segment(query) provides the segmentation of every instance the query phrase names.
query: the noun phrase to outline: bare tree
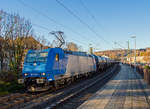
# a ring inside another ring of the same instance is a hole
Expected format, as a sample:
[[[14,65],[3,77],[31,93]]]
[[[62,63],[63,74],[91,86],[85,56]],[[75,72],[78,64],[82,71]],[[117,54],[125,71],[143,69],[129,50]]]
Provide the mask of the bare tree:
[[[33,30],[32,25],[30,21],[25,19],[26,18],[21,17],[17,14],[9,14],[5,12],[2,10],[0,10],[0,56],[1,68],[4,69],[4,62],[7,58],[8,63],[10,67],[10,70],[14,72],[18,72],[20,70],[20,66],[22,62],[24,55],[28,48],[29,49],[42,49],[45,44],[51,45],[48,43],[44,37],[37,37],[33,34]]]
[[[2,63],[0,64],[3,65],[3,60],[7,58],[9,59],[9,64],[12,71],[17,72],[19,68],[22,58],[25,49],[27,45],[23,42],[26,40],[22,40],[32,35],[33,31],[32,26],[30,21],[20,17],[18,14],[9,14],[1,10],[0,13],[0,36],[1,36],[3,40],[3,44],[1,44],[1,50],[0,58]]]
[[[78,45],[72,42],[69,42],[67,45],[67,50],[76,51],[78,51],[79,47],[77,46]]]

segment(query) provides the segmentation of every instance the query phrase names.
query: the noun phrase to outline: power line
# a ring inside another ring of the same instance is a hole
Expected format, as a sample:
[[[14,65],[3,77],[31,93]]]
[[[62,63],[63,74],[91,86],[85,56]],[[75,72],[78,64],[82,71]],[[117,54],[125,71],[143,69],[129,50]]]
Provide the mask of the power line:
[[[31,24],[42,29],[48,31],[53,31],[45,27],[38,24],[33,23]]]
[[[84,0],[80,0],[80,4],[81,3],[83,7],[89,15],[98,26],[100,26],[100,25],[95,16],[94,17],[94,13],[93,15],[92,13],[88,7],[87,7],[83,1]],[[121,45],[122,44],[117,43],[120,47],[125,49],[126,48]]]
[[[19,3],[26,7],[30,8],[31,9],[40,15],[48,19],[49,21],[54,23],[60,26],[69,30],[75,34],[79,35],[79,36],[83,36],[81,34],[66,26],[58,22],[54,19],[51,18],[45,14],[32,7],[21,0],[17,0]],[[42,28],[44,27],[39,27]],[[93,40],[92,42],[94,43]],[[80,37],[82,38],[84,37]],[[85,37],[84,38],[85,40]]]
[[[117,42],[113,42],[122,48],[126,49],[126,48]]]
[[[70,9],[61,2],[58,0],[56,0],[57,3],[65,9],[67,9],[65,10],[69,12],[67,13],[69,13],[77,19],[80,23],[84,25],[92,32],[99,38],[101,38],[105,43],[110,44],[111,44],[112,47],[112,44],[110,43],[101,36],[92,28],[85,22],[77,15]]]
[[[37,13],[48,19],[50,21],[57,24],[58,25],[71,31],[74,33],[79,35],[82,36],[80,33],[77,32],[70,28],[69,28],[66,26],[60,23],[59,23],[55,20],[51,18],[45,14],[41,12],[36,9],[25,3],[21,0],[17,0],[18,2],[24,6],[29,8],[36,12]],[[51,31],[49,29],[43,26],[37,24],[33,24],[33,25],[48,31]],[[83,43],[83,42],[80,41],[75,39],[71,39],[78,42],[81,44],[83,44]],[[87,25],[90,29],[91,27]],[[84,43],[85,45],[86,44],[88,43]],[[59,0],[55,0],[57,1]],[[82,21],[82,20],[81,19],[81,21]],[[85,24],[86,24],[86,23],[85,22]],[[93,30],[93,32],[94,32],[94,31]],[[83,38],[84,37],[82,37],[82,38]],[[85,37],[84,38],[85,40]],[[92,40],[92,42],[93,42],[93,41]]]
[[[33,22],[32,26],[33,25],[40,28],[49,32],[51,31],[53,30],[51,30],[46,27],[42,26],[38,24],[34,24]],[[74,39],[70,39],[77,42],[78,42],[78,43],[86,45],[87,44],[88,46],[88,44],[79,40]],[[65,34],[65,36],[66,36],[66,35]]]
[[[80,0],[81,5],[82,5],[85,10],[93,20],[94,22],[95,20],[95,23],[99,25],[100,27],[100,25],[95,16],[94,17],[94,13],[93,15],[92,13],[88,7],[87,7],[83,1],[84,0]]]
[[[36,24],[32,24],[35,26],[40,28],[49,32],[53,30],[47,29],[49,28]],[[77,42],[81,44],[85,44],[86,45],[87,44],[88,46],[88,44],[79,40],[74,39],[70,39]]]
[[[18,2],[24,6],[29,8],[36,12],[37,13],[47,18],[48,20],[49,18],[49,22],[50,21],[57,24],[58,25],[63,26],[61,27],[65,26],[59,23],[54,19],[50,18],[50,17],[43,13],[42,13],[36,9],[27,4],[21,0],[17,0]]]

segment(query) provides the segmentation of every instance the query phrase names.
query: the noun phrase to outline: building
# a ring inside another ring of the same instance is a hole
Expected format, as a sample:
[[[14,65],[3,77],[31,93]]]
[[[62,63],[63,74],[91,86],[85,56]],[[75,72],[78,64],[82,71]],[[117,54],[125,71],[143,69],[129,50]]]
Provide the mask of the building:
[[[150,48],[146,48],[146,52],[150,52]]]
[[[6,47],[5,44],[9,43],[7,42],[2,38],[4,37],[0,37],[0,71],[5,70],[3,71],[8,71],[10,69],[9,66],[11,58],[13,61],[14,57],[12,57],[11,53],[13,52],[12,49],[8,48],[9,49],[4,48]],[[19,38],[14,41],[14,44],[16,44],[18,40],[19,40],[21,40],[25,48],[24,53],[22,57],[22,59],[20,67],[22,68],[22,67],[24,60],[25,54],[27,53],[28,49],[45,49],[49,47],[47,46],[43,46],[42,44],[32,37],[27,37],[25,38],[20,38],[20,39]],[[12,42],[10,39],[10,45],[11,47],[11,42]]]
[[[149,62],[145,61],[144,57],[145,58],[144,56],[136,56],[136,63],[147,63]],[[135,59],[135,57],[133,56],[131,57],[127,57],[127,61],[130,63],[134,63]]]

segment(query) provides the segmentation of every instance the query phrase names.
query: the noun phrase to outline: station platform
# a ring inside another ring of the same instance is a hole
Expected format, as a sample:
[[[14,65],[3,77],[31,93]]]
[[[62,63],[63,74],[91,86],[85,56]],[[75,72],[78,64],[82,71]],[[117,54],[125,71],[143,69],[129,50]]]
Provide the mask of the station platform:
[[[98,91],[91,97],[77,108],[80,109],[150,109],[150,86],[147,85],[143,80],[140,75],[136,72],[134,72],[134,69],[126,65],[121,65],[121,69],[119,73],[106,84]]]

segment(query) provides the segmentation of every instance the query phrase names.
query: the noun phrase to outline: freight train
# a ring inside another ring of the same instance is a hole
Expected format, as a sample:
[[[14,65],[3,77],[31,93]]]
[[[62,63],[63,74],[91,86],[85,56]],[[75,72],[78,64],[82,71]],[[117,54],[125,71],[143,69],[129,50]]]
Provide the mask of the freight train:
[[[115,62],[107,58],[94,55],[90,55],[85,52],[77,52],[64,50],[60,48],[48,48],[50,49],[36,50],[29,50],[25,58],[22,73],[22,79],[18,79],[18,83],[20,84],[24,84],[25,86],[28,91],[44,91],[51,87],[57,87],[60,85],[67,84],[71,81],[75,81],[77,79],[82,77],[86,77],[91,75],[94,73],[99,72],[103,70],[107,67],[114,63]]]

